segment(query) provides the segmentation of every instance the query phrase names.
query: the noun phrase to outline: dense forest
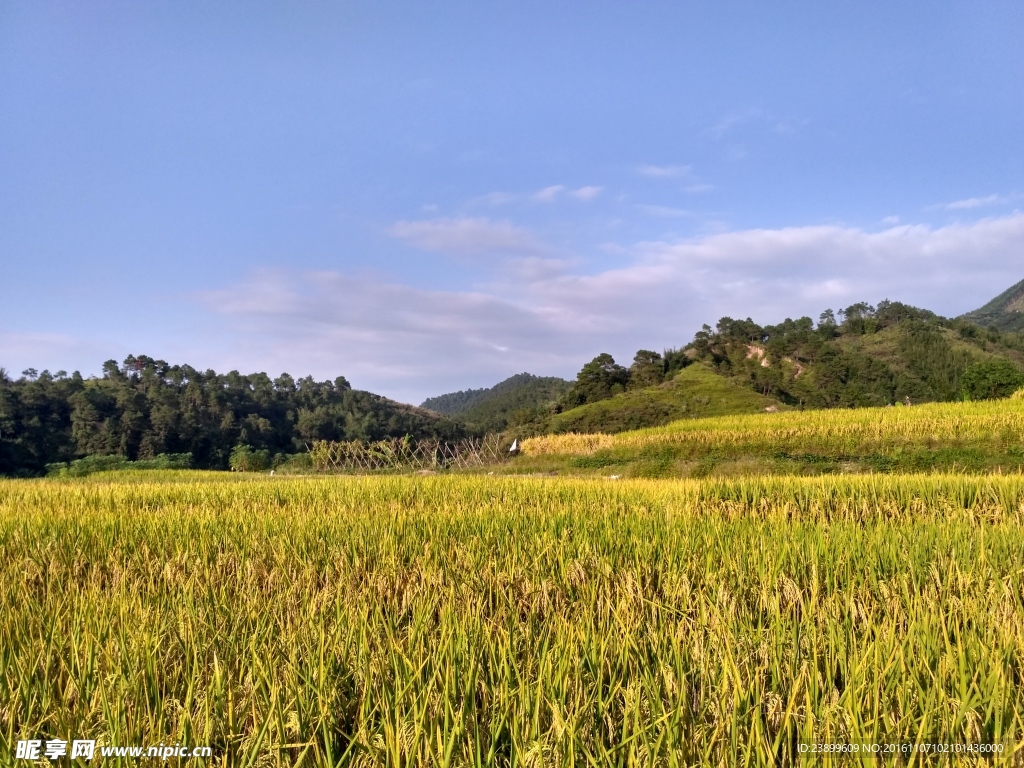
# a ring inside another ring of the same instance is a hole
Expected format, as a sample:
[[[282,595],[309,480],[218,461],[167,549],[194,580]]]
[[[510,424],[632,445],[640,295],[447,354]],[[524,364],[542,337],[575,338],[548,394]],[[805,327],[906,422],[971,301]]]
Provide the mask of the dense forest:
[[[431,413],[366,392],[353,390],[344,377],[318,383],[310,377],[295,380],[288,373],[272,379],[263,373],[253,374],[202,372],[187,365],[173,365],[144,356],[129,356],[120,366],[112,360],[104,364],[102,378],[84,378],[77,373],[26,370],[16,381],[0,368],[0,474],[23,475],[43,473],[48,465],[89,456],[121,456],[128,460],[151,459],[163,455],[187,456],[192,467],[227,469],[234,450],[241,447],[266,458],[263,463],[281,462],[286,455],[304,452],[307,444],[319,439],[377,439],[388,436],[459,437],[465,428]]]
[[[511,392],[520,392],[525,388],[555,391],[557,395],[568,386],[569,382],[557,377],[540,377],[524,372],[512,376],[489,388],[463,390],[429,398],[422,403],[420,407],[445,415],[458,415],[470,410],[482,403],[502,397]]]
[[[530,419],[546,412],[547,406],[561,396],[570,387],[570,382],[556,377],[539,377],[525,372],[510,377],[489,388],[460,391],[427,399],[420,406],[450,416],[466,426],[471,432],[479,434],[504,430],[510,422],[519,422]]]

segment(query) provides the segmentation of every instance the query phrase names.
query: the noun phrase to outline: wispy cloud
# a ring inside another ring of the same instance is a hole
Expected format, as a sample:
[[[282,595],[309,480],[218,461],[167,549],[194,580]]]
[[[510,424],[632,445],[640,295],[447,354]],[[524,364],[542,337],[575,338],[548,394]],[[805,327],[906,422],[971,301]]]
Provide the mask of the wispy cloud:
[[[571,263],[529,254],[517,255],[519,270],[507,270],[498,283],[473,291],[431,291],[404,284],[356,277],[342,273],[255,273],[245,282],[204,295],[208,307],[224,316],[237,334],[226,365],[266,369],[270,357],[278,370],[310,371],[324,375],[346,374],[357,385],[410,401],[453,389],[484,385],[521,370],[570,376],[597,352],[608,351],[627,361],[635,349],[685,344],[700,325],[725,315],[751,317],[765,324],[804,314],[814,317],[827,306],[838,308],[860,300],[876,301],[886,297],[954,315],[973,308],[1024,276],[1018,257],[1024,246],[1024,214],[938,228],[903,225],[876,232],[841,226],[815,226],[730,232],[680,241],[639,243],[627,248],[623,267],[592,273],[573,273]],[[438,248],[452,246],[435,228],[417,228],[410,236]],[[517,245],[524,231],[504,224],[496,228]],[[454,245],[474,251],[483,246],[474,238],[469,246],[460,234]],[[470,231],[495,232],[495,227],[474,227]]]
[[[495,191],[483,195],[470,202],[478,202],[490,205],[504,205],[516,201],[517,196],[508,192]]]
[[[17,331],[0,329],[0,367],[5,367],[7,374],[15,378],[21,375],[23,366],[12,366],[10,361],[30,361],[26,363],[39,370],[48,369],[53,373],[59,370],[71,371],[78,370],[88,375],[99,371],[102,361],[118,354],[128,354],[124,343],[63,333],[48,333]]]
[[[693,171],[690,165],[642,165],[637,168],[637,171],[640,175],[653,178],[675,178],[687,176]]]
[[[684,179],[689,182],[686,186],[682,187],[681,191],[691,194],[698,194],[713,190],[714,186],[710,184],[704,183],[695,178],[692,166],[688,165],[643,165],[636,169],[638,174],[645,177],[655,179]]]
[[[551,203],[556,201],[563,195],[567,195],[578,200],[586,202],[594,199],[602,192],[603,187],[590,185],[581,187],[574,190],[569,188],[564,185],[551,185],[540,190],[533,195],[533,199],[538,202]]]
[[[583,186],[569,193],[572,197],[585,202],[595,199],[602,192],[602,187],[598,186]]]
[[[658,217],[675,218],[690,217],[699,216],[696,212],[686,209],[660,205],[638,204],[634,206],[637,210],[649,215]]]
[[[983,197],[969,198],[948,203],[943,206],[946,210],[967,210],[996,205],[1002,205],[1008,203],[1008,199],[1000,195],[993,194]]]
[[[432,291],[398,283],[366,279],[337,272],[303,273],[259,271],[240,284],[203,295],[205,305],[229,318],[233,327],[233,342],[221,365],[250,369],[255,357],[261,369],[307,371],[324,377],[344,373],[355,385],[408,402],[418,402],[431,394],[467,386],[480,386],[524,369],[547,371],[563,368],[561,357],[574,351],[562,338],[546,339],[552,328],[543,311],[497,295],[480,292]],[[245,296],[275,294],[271,312]]]
[[[806,120],[797,119],[789,117],[779,117],[761,108],[748,108],[727,113],[716,123],[705,129],[705,133],[718,140],[724,139],[728,135],[741,126],[753,123],[772,133],[787,136],[795,135],[806,124]]]
[[[413,221],[399,221],[389,229],[391,235],[421,249],[456,256],[475,256],[498,253],[535,255],[547,253],[551,250],[537,239],[534,234],[505,220],[496,220],[480,217],[463,217]]]
[[[554,202],[560,193],[565,191],[566,187],[562,185],[553,185],[543,188],[533,195],[534,199],[540,202]]]
[[[758,109],[747,109],[738,111],[731,112],[725,115],[716,123],[708,127],[704,132],[717,139],[721,139],[734,128],[744,123],[759,119],[764,119],[764,114],[762,110]]]

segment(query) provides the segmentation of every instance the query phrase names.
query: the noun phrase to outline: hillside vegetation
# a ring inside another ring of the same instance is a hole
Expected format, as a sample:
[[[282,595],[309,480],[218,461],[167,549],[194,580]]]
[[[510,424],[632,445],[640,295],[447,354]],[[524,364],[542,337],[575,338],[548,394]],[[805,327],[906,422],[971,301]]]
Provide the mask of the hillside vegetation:
[[[1024,332],[1024,279],[980,308],[961,316],[965,320],[983,326],[1011,332]]]
[[[717,374],[707,365],[697,364],[686,368],[667,381],[655,386],[624,391],[609,398],[580,406],[551,416],[546,422],[544,431],[552,433],[581,432],[601,432],[612,433],[665,424],[680,419],[732,414],[761,412],[768,408],[786,408],[775,399],[753,391],[739,383]]]
[[[540,377],[524,372],[512,376],[489,388],[473,389],[455,392],[429,398],[422,403],[420,407],[442,414],[452,416],[462,414],[488,401],[504,398],[514,394],[520,398],[534,400],[527,393],[536,391],[543,393],[547,399],[540,402],[552,399],[568,386],[569,382],[556,377]],[[554,397],[547,397],[547,390],[556,391]]]
[[[760,326],[750,320],[721,319],[714,330],[705,325],[688,348],[694,359],[705,361],[721,374],[744,382],[751,388],[794,405],[825,408],[879,406],[908,400],[913,403],[1005,396],[1024,383],[1024,337],[984,329],[963,321],[950,321],[925,311],[887,300],[876,307],[863,303],[846,308],[836,318],[830,309],[823,314],[816,327],[810,318],[788,319],[775,326]]]
[[[511,421],[521,422],[534,418],[563,394],[571,383],[556,377],[539,377],[524,372],[511,377],[490,388],[456,392],[427,399],[420,407],[453,417],[473,432],[481,433],[502,431]]]
[[[640,349],[627,369],[604,352],[583,366],[575,380],[551,407],[527,420],[512,420],[508,426],[521,435],[573,432],[614,432],[661,425],[676,419],[757,412],[769,408],[844,408],[1005,397],[1024,384],[1024,336],[983,328],[962,320],[953,321],[897,302],[883,301],[876,307],[860,302],[837,313],[827,309],[816,324],[808,316],[764,327],[749,319],[722,318],[714,329],[705,325],[685,347],[659,353]]]

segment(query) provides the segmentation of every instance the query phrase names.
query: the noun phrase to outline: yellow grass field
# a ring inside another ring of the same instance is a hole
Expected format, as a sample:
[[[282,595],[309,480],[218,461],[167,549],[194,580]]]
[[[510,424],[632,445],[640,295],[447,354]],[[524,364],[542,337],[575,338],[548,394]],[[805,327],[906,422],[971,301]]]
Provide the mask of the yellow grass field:
[[[635,766],[818,764],[925,764],[922,754],[840,757],[801,754],[802,744],[1000,743],[996,764],[1012,764],[1024,727],[1024,476],[877,476],[671,481],[500,478],[487,476],[274,478],[188,472],[99,474],[83,480],[0,481],[0,753],[7,759],[19,739],[92,738],[108,744],[212,745],[213,759],[187,763],[230,766]],[[946,755],[948,764],[992,764],[988,758]]]
[[[677,421],[665,426],[614,434],[565,434],[534,437],[522,441],[522,452],[527,455],[586,455],[602,450],[622,449],[634,451],[661,446],[685,447],[695,452],[743,448],[749,451],[813,451],[858,453],[904,447],[980,448],[989,450],[1024,445],[1024,396],[1009,399],[959,403],[935,403],[905,407],[838,409],[732,416]]]

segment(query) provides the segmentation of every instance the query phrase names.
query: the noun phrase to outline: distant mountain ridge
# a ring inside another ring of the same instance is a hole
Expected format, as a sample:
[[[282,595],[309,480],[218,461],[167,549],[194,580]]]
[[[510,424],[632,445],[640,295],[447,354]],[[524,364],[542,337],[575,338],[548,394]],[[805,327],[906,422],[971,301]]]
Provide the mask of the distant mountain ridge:
[[[993,299],[983,306],[961,316],[962,319],[987,327],[995,328],[1001,331],[1018,332],[1024,332],[1024,279]]]
[[[514,414],[525,417],[555,401],[570,386],[570,382],[556,377],[540,377],[524,372],[510,377],[489,388],[464,390],[429,398],[422,403],[421,407],[456,420],[477,431],[496,431],[504,429]]]
[[[861,302],[837,311],[826,309],[816,323],[808,316],[768,325],[723,316],[713,328],[705,324],[684,347],[662,352],[640,349],[627,368],[603,352],[584,365],[573,382],[521,372],[489,388],[470,389],[429,398],[419,407],[402,404],[369,392],[353,390],[344,377],[318,383],[311,377],[221,374],[140,356],[104,363],[102,379],[27,369],[15,380],[0,366],[0,475],[41,475],[48,466],[92,456],[144,460],[187,454],[193,468],[227,468],[235,451],[242,448],[273,463],[285,462],[318,440],[378,440],[385,437],[452,439],[506,431],[520,437],[555,432],[616,432],[665,424],[677,419],[802,408],[844,408],[1006,397],[1024,386],[1024,281],[1020,281],[977,310],[952,320],[888,299],[874,306]]]

